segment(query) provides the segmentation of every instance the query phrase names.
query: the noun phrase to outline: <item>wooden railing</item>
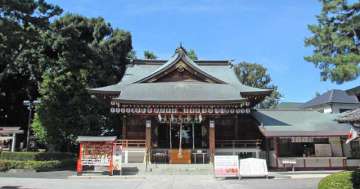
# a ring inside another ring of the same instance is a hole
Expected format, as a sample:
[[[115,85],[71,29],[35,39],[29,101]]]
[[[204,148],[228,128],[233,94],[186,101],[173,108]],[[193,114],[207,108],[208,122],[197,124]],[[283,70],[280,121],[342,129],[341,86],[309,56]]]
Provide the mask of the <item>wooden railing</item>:
[[[134,139],[136,140],[128,139],[120,139],[122,140],[117,140],[116,143],[118,145],[122,145],[123,148],[133,147],[138,148],[145,148],[145,144],[146,144],[145,140],[138,140]]]
[[[215,142],[215,146],[218,148],[255,148],[261,145],[262,140],[258,139],[256,140],[216,140]]]

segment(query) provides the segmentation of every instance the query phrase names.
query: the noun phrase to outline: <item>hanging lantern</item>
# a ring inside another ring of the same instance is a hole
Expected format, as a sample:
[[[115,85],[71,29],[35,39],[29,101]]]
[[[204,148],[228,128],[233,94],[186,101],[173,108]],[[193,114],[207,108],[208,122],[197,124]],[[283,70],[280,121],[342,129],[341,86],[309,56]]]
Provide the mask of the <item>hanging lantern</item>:
[[[158,114],[158,119],[161,123],[162,119],[161,114]]]
[[[186,120],[188,122],[192,121],[191,120],[191,118],[189,114],[188,113]]]
[[[202,122],[202,116],[203,115],[199,114],[199,122]]]
[[[149,107],[147,110],[147,113],[152,113],[153,111],[153,109]]]

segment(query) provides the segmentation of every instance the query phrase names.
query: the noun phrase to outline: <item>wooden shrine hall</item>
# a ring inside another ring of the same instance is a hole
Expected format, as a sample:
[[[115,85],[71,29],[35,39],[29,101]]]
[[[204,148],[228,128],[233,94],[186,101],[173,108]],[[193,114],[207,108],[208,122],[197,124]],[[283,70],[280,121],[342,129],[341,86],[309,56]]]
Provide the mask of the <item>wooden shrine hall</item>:
[[[241,154],[245,156],[259,156],[260,149],[263,144],[263,136],[259,130],[258,123],[250,114],[254,106],[261,102],[265,97],[271,94],[272,90],[255,88],[244,85],[238,79],[230,62],[223,60],[218,61],[210,60],[193,60],[189,58],[185,49],[180,46],[169,60],[135,60],[129,64],[121,81],[116,84],[100,88],[90,89],[91,93],[103,95],[110,98],[111,107],[110,111],[119,115],[122,121],[121,140],[136,141],[144,140],[147,154],[152,161],[160,161],[168,163],[183,163],[208,162],[212,160],[215,153],[230,154]]]
[[[143,150],[143,156],[139,158],[141,162],[164,163],[176,164],[181,163],[208,163],[213,161],[214,155],[236,155],[240,158],[254,157],[266,159],[270,168],[285,168],[289,162],[298,169],[327,168],[341,168],[353,166],[360,162],[360,151],[357,144],[347,145],[343,142],[352,125],[335,122],[335,115],[330,115],[308,110],[281,110],[277,109],[261,110],[253,108],[271,94],[272,90],[255,88],[242,84],[235,73],[233,65],[229,61],[223,60],[193,60],[189,58],[185,49],[180,46],[169,60],[135,60],[128,65],[121,81],[117,84],[88,90],[92,93],[109,101],[111,112],[119,116],[121,127],[117,143],[123,146],[125,150],[125,163],[130,162],[135,159],[127,155],[131,148],[134,153]]]

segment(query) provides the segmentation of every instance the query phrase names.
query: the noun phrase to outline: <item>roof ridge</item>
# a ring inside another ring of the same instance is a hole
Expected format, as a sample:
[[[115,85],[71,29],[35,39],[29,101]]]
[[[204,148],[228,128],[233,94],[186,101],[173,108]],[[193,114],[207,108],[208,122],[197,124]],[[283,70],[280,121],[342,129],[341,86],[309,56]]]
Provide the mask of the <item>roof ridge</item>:
[[[333,90],[330,90],[330,93],[329,97],[328,102],[332,102],[333,100],[334,93],[335,89],[331,89]]]
[[[135,83],[146,81],[160,74],[170,68],[181,60],[190,67],[206,77],[216,82],[223,83],[227,83],[222,80],[208,73],[204,70],[196,63],[190,58],[187,55],[182,49],[177,49],[175,53],[167,62],[163,64],[157,69],[153,72],[146,76],[134,82]]]

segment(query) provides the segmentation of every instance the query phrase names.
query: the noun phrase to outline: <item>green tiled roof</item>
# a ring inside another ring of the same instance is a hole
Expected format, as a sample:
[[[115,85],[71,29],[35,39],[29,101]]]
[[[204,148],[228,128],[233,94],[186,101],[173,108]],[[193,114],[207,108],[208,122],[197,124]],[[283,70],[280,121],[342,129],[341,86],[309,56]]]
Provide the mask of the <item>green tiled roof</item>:
[[[206,64],[206,60],[196,61],[192,61],[185,53],[184,55],[178,52],[165,63],[161,63],[164,61],[159,61],[147,60],[151,62],[147,65],[145,59],[138,64],[132,64],[128,65],[123,78],[118,84],[97,88],[90,89],[88,90],[94,93],[105,93],[120,94],[117,100],[130,102],[137,101],[152,101],[150,102],[159,101],[182,102],[207,101],[218,101],[227,102],[240,101],[244,100],[242,95],[249,94],[253,94],[266,95],[270,94],[272,90],[255,88],[244,85],[240,82],[235,73],[233,66],[225,61],[208,61],[212,63]],[[202,74],[218,82],[217,83],[181,82],[166,82],[142,83],[143,80],[150,78],[166,70],[180,60],[181,60],[193,68],[200,74]]]
[[[114,99],[120,100],[124,102],[126,101],[131,102],[137,101],[148,102],[188,102],[192,103],[201,102],[211,102],[215,101],[226,102],[239,102],[244,100],[239,94],[238,90],[234,87],[230,85],[226,84],[217,84],[198,82],[162,82],[160,83],[137,83],[129,85],[122,92],[120,96]]]
[[[339,123],[334,119],[338,116],[335,114],[324,114],[316,111],[296,110],[258,110],[252,113],[254,117],[260,124],[259,128],[262,133],[267,137],[276,136],[338,136],[347,135],[351,127],[350,124],[343,123]]]

